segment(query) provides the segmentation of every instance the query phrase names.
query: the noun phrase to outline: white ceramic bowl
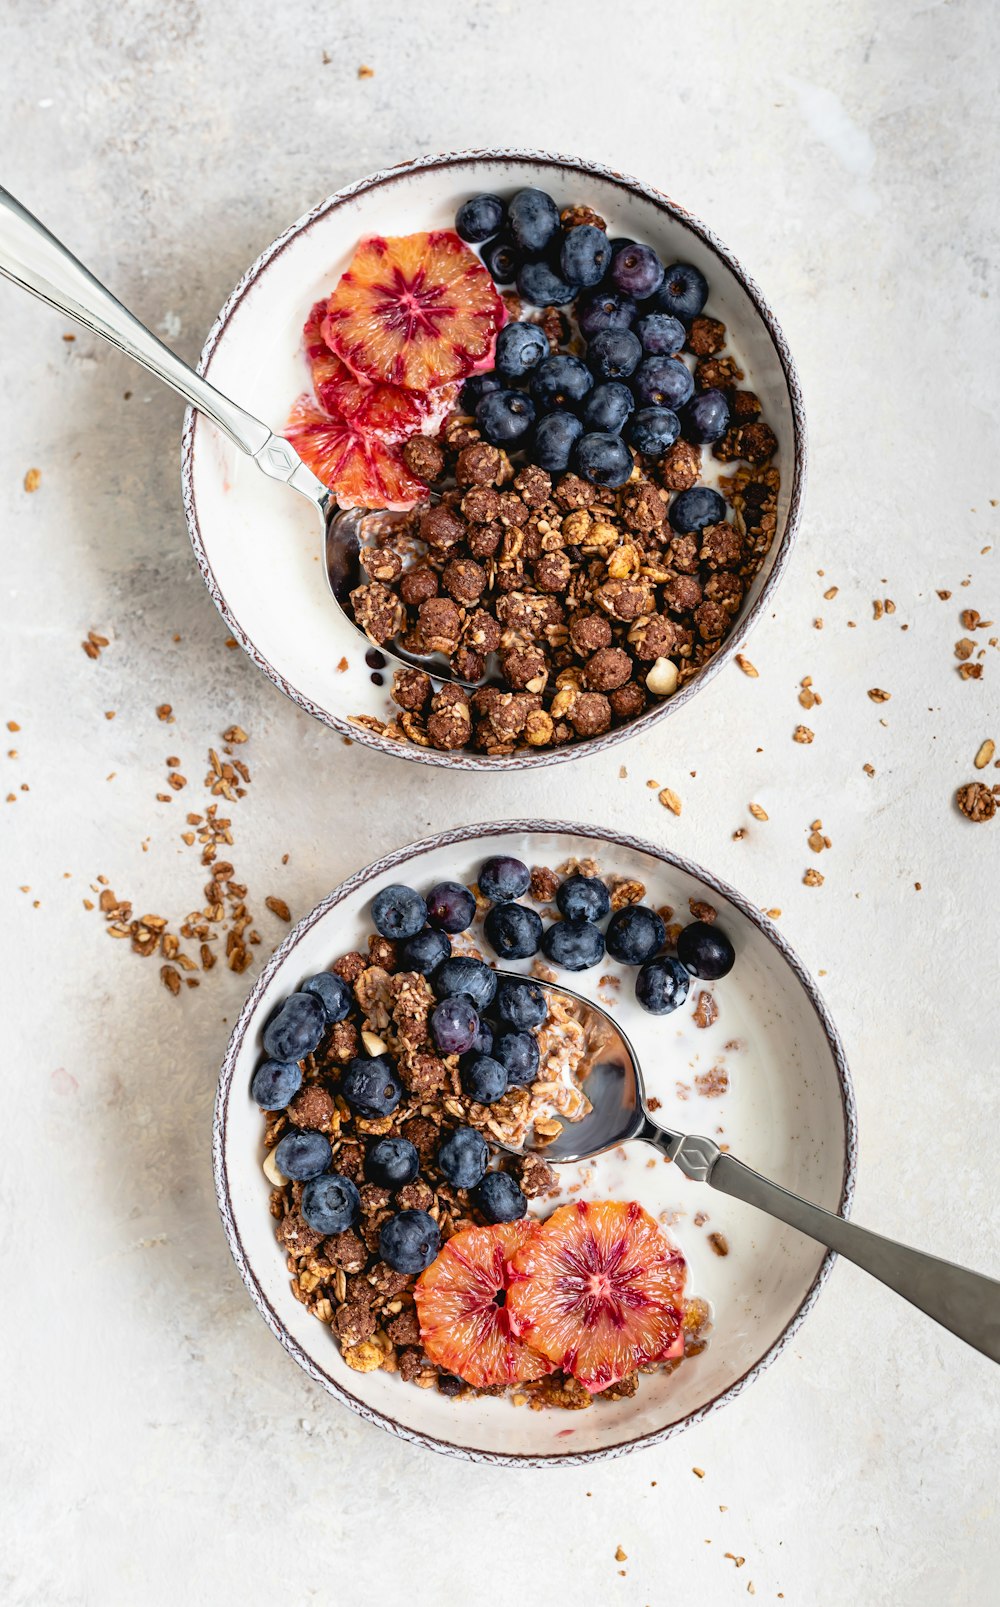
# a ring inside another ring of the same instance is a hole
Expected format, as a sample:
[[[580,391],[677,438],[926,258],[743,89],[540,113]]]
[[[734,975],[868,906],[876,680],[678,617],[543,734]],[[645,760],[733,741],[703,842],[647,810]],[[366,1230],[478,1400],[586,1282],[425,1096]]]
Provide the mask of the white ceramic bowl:
[[[542,1465],[610,1457],[673,1434],[731,1398],[778,1355],[810,1309],[834,1259],[812,1242],[743,1205],[689,1180],[638,1143],[597,1160],[585,1189],[591,1198],[637,1198],[655,1214],[667,1213],[691,1268],[689,1291],[711,1300],[715,1325],[709,1346],[672,1375],[644,1375],[635,1398],[618,1403],[598,1402],[586,1412],[532,1411],[492,1397],[458,1403],[382,1372],[359,1374],[345,1366],[330,1330],[296,1302],[268,1208],[269,1185],[263,1174],[262,1117],[248,1091],[260,1055],[263,1026],[280,1000],[345,951],[365,946],[371,899],[382,885],[401,880],[424,890],[440,879],[474,880],[481,861],[494,852],[512,852],[530,864],[557,867],[570,856],[595,856],[602,870],[641,879],[653,906],[668,904],[687,915],[689,898],[711,901],[737,949],[737,966],[712,988],[720,1011],[714,1026],[699,1030],[692,1021],[698,986],[682,1009],[667,1018],[650,1018],[633,1001],[630,976],[612,962],[571,979],[579,990],[593,992],[600,974],[624,975],[614,1009],[639,1052],[649,1094],[660,1100],[664,1124],[708,1133],[754,1167],[827,1208],[847,1212],[853,1188],[856,1151],[854,1100],[841,1042],[813,982],[775,927],[746,899],[699,868],[645,842],[587,826],[517,821],[464,827],[396,851],[345,881],[293,930],[259,977],[238,1019],[222,1069],[216,1108],[214,1154],[217,1194],[232,1255],[262,1316],[293,1358],[336,1399],[404,1439],[477,1460]],[[695,1077],[721,1063],[730,1079],[727,1093],[711,1099],[697,1092]],[[709,1233],[723,1234],[730,1252],[721,1259],[710,1246]],[[566,1185],[578,1179],[577,1167],[561,1169]]]
[[[545,187],[560,205],[588,202],[607,218],[611,233],[649,241],[667,262],[686,259],[703,270],[711,286],[708,310],[726,321],[730,345],[778,438],[782,482],[773,544],[723,648],[674,697],[657,704],[637,720],[590,741],[493,757],[401,744],[346,722],[354,714],[386,718],[392,707],[385,688],[374,687],[361,640],[333,603],[322,571],[320,541],[314,511],[288,488],[267,479],[205,417],[188,412],[183,441],[183,485],[186,514],[197,562],[217,607],[248,656],[298,705],[344,734],[407,759],[459,768],[504,770],[563,762],[622,740],[684,705],[726,663],[766,607],[788,559],[800,512],[805,470],[805,424],[797,375],[781,330],[757,287],[724,245],[677,204],[640,182],[574,158],[519,151],[486,151],[425,157],[360,181],[325,200],[281,235],[245,274],[225,304],[206,342],[199,367],[216,385],[280,433],[296,396],[309,387],[300,331],[312,303],[332,290],[361,237],[451,226],[458,203],[480,189],[510,193],[528,184]],[[711,483],[719,466],[705,453],[706,480]]]

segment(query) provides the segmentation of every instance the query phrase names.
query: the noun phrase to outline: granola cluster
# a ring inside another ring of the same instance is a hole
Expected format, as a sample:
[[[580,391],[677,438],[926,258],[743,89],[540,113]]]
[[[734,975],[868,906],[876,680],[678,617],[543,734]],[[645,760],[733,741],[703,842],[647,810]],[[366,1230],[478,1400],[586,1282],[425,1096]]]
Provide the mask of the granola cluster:
[[[753,392],[737,388],[744,375],[733,359],[714,355],[726,334],[716,319],[697,318],[689,333],[696,387],[725,389],[731,407],[732,427],[712,450],[718,461],[740,465],[721,487],[733,517],[691,534],[674,531],[669,519],[672,494],[692,488],[701,478],[703,448],[680,440],[652,467],[636,459],[631,479],[618,490],[603,489],[569,471],[555,478],[535,464],[515,465],[504,450],[483,440],[471,417],[453,414],[437,440],[415,435],[403,449],[408,470],[438,493],[433,503],[388,526],[383,546],[365,552],[366,581],[351,594],[355,620],[377,646],[398,637],[414,654],[442,653],[462,682],[491,682],[468,692],[450,683],[436,691],[429,677],[418,670],[396,671],[392,692],[399,713],[387,723],[365,715],[359,722],[389,737],[447,751],[470,748],[492,755],[586,740],[632,720],[694,675],[717,653],[775,536],[779,472],[772,462],[777,443]],[[569,338],[565,317],[553,309],[559,322],[564,340]]]

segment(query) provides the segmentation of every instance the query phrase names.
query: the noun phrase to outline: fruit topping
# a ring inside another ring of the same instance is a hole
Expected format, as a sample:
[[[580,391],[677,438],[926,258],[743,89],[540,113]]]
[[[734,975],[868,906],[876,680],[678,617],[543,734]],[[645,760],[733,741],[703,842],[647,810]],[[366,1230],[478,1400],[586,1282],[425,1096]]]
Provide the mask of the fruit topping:
[[[634,327],[634,332],[641,343],[642,350],[651,355],[673,356],[680,352],[685,340],[686,333],[683,324],[676,318],[666,313],[648,313],[638,320]]]
[[[520,1032],[530,1030],[540,1025],[547,1019],[548,1011],[545,992],[538,983],[528,978],[520,979],[506,978],[499,984],[496,999],[496,1012],[501,1021]],[[521,906],[506,906],[507,910]]]
[[[481,261],[453,231],[439,230],[389,238],[374,236],[362,242],[328,302],[323,330],[327,343],[355,373],[367,379],[424,392],[491,366],[496,335],[506,320],[506,309]]]
[[[657,310],[664,311],[687,324],[702,312],[708,297],[708,283],[701,271],[689,264],[676,263],[666,268],[663,281],[656,295],[654,304]]]
[[[576,297],[576,287],[561,276],[543,260],[529,260],[521,265],[516,276],[517,291],[523,300],[536,307],[569,305]]]
[[[433,1261],[440,1247],[441,1237],[439,1226],[427,1212],[419,1209],[407,1209],[388,1219],[379,1230],[379,1251],[386,1264],[395,1271],[409,1275],[423,1272]]]
[[[656,1015],[665,1015],[679,1007],[687,998],[690,980],[689,973],[680,961],[669,956],[662,956],[648,961],[639,970],[635,984],[636,999],[645,1010]]]
[[[605,232],[591,224],[582,224],[567,230],[564,236],[560,256],[560,266],[563,277],[576,287],[591,287],[600,283],[612,260],[612,249]]]
[[[265,1052],[270,1058],[280,1061],[299,1061],[316,1048],[326,1027],[326,1012],[322,1002],[313,993],[295,992],[281,1005],[264,1030],[263,1045]]]
[[[632,243],[615,253],[611,266],[610,277],[617,289],[637,300],[644,300],[654,295],[664,281],[664,268],[655,252],[647,245]]]
[[[489,1223],[507,1223],[523,1218],[527,1212],[527,1199],[514,1177],[502,1170],[487,1172],[475,1192],[475,1202]]]
[[[427,918],[427,907],[425,901],[415,890],[403,884],[390,884],[376,894],[371,905],[371,916],[376,929],[383,937],[393,940],[412,937],[422,930]]]
[[[481,243],[489,240],[499,233],[504,221],[505,207],[500,197],[490,193],[482,193],[463,202],[456,213],[455,224],[456,231],[463,240],[470,243]]]
[[[283,1062],[269,1059],[262,1062],[255,1071],[251,1083],[251,1096],[264,1111],[277,1111],[285,1108],[302,1086],[302,1072],[298,1062]]]
[[[630,378],[642,358],[643,347],[636,333],[631,330],[605,329],[595,335],[588,345],[586,357],[588,365],[597,378],[604,380],[618,380]]]
[[[444,998],[436,1005],[430,1017],[430,1030],[436,1047],[444,1055],[461,1055],[473,1049],[480,1026],[479,1017],[475,1008],[467,997],[461,995]]]
[[[443,931],[426,929],[403,941],[400,945],[398,957],[403,971],[417,971],[429,977],[451,953],[451,943]]]
[[[540,1054],[536,1037],[529,1031],[512,1031],[499,1034],[494,1042],[492,1054],[507,1070],[508,1085],[529,1086],[537,1079],[540,1060]]]
[[[471,1099],[482,1105],[492,1104],[501,1098],[507,1090],[508,1080],[505,1066],[488,1054],[472,1054],[463,1059],[461,1067],[461,1082],[464,1093]]]
[[[402,1087],[397,1077],[391,1061],[386,1054],[366,1059],[358,1057],[351,1060],[343,1073],[340,1092],[353,1114],[366,1119],[374,1119],[391,1114],[402,1098]]]
[[[716,925],[701,921],[695,921],[686,926],[679,935],[677,946],[679,959],[689,972],[700,979],[714,980],[726,976],[735,964],[735,950],[730,938]]]
[[[550,345],[547,337],[539,325],[522,322],[507,323],[497,337],[495,360],[497,371],[507,379],[518,379],[524,376],[544,358],[549,355]]]
[[[301,1201],[301,1212],[305,1223],[315,1231],[327,1235],[341,1233],[354,1226],[360,1214],[360,1197],[355,1182],[338,1173],[333,1172],[314,1178],[305,1184]]]
[[[492,278],[498,284],[507,285],[513,283],[522,259],[518,249],[511,240],[502,236],[491,241],[483,248],[482,259]]]
[[[531,877],[528,867],[520,860],[508,855],[498,855],[487,859],[480,867],[478,875],[478,886],[484,897],[494,903],[508,902],[521,898],[529,889]]]
[[[610,895],[605,884],[599,877],[577,874],[569,877],[561,883],[556,893],[557,908],[564,917],[598,921],[610,912]]]
[[[532,396],[540,409],[547,412],[560,408],[572,407],[581,402],[594,385],[594,377],[582,360],[571,355],[559,354],[544,359],[533,372],[530,385]]]
[[[274,1158],[278,1171],[293,1181],[308,1181],[327,1171],[331,1164],[332,1156],[330,1141],[325,1135],[316,1131],[291,1129],[279,1141],[274,1152]]]
[[[365,1174],[368,1180],[380,1187],[395,1191],[415,1179],[419,1171],[419,1156],[415,1146],[408,1140],[398,1135],[387,1135],[376,1140],[367,1153],[365,1161]]]
[[[574,456],[578,471],[587,479],[598,485],[608,488],[618,488],[631,478],[633,466],[632,456],[625,444],[618,435],[604,432],[593,432],[581,436],[575,447]]]
[[[529,432],[535,418],[535,408],[530,397],[520,391],[509,390],[489,391],[482,397],[475,410],[476,422],[486,440],[492,445],[501,446],[513,445]]]
[[[292,409],[285,434],[307,467],[333,492],[342,508],[369,507],[407,510],[426,496],[426,487],[407,470],[398,440],[390,440],[377,431],[371,420],[376,416],[385,424],[382,404],[373,393],[390,387],[372,387],[372,413],[363,410],[352,418],[327,413],[317,407],[309,396],[301,396]]]
[[[504,960],[527,958],[537,953],[543,931],[541,918],[536,912],[516,903],[494,905],[486,915],[484,925],[485,936],[497,955]]]
[[[670,506],[668,518],[672,528],[679,533],[697,533],[709,526],[722,522],[725,518],[725,501],[721,494],[713,489],[702,486],[696,486],[679,493]]]
[[[441,1000],[465,994],[477,1010],[483,1010],[491,1003],[496,993],[497,981],[495,974],[485,963],[470,956],[460,955],[450,957],[436,971],[433,981],[434,991]]]
[[[630,418],[626,432],[629,442],[637,451],[649,456],[661,457],[678,439],[680,432],[680,422],[675,412],[667,407],[654,406],[641,409]]]
[[[461,933],[471,926],[475,916],[476,904],[473,894],[462,884],[451,881],[445,881],[435,885],[426,896],[429,925],[450,935]]]
[[[460,1126],[452,1131],[442,1143],[437,1152],[437,1164],[446,1180],[454,1186],[467,1189],[475,1187],[484,1176],[489,1158],[488,1147],[481,1133],[476,1129],[466,1126]]]
[[[612,915],[606,934],[607,949],[612,958],[623,964],[638,966],[654,956],[664,944],[666,936],[665,922],[654,910],[642,905],[630,905]]]
[[[574,1376],[590,1392],[602,1391],[638,1368],[683,1355],[683,1294],[686,1270],[684,1259],[649,1215],[637,1203],[580,1201],[560,1208],[528,1238],[513,1257],[513,1276],[505,1298],[510,1317],[531,1347]]]
[[[315,397],[324,411],[334,417],[359,420],[362,429],[369,433],[380,433],[393,440],[402,440],[422,427],[429,407],[419,392],[405,390],[398,386],[375,385],[355,375],[328,346],[323,334],[327,303],[320,301],[314,305],[304,327],[303,338],[306,356],[309,363]]]
[[[508,210],[508,228],[515,243],[525,253],[543,253],[558,232],[560,224],[559,212],[552,198],[544,191],[530,187],[517,192],[511,200]]]
[[[635,406],[635,400],[629,386],[619,381],[610,381],[598,385],[587,395],[582,407],[581,416],[586,432],[596,432],[619,433]]]
[[[648,356],[641,362],[632,379],[632,385],[640,406],[667,407],[675,411],[686,403],[693,394],[694,382],[690,371],[678,357]]]
[[[581,971],[600,963],[605,951],[605,941],[599,927],[589,920],[577,918],[565,918],[546,928],[542,943],[543,951],[552,962],[570,971]]]
[[[682,416],[683,432],[686,440],[699,444],[713,443],[721,439],[729,428],[730,418],[729,401],[720,389],[709,389],[693,397],[684,408]]]
[[[323,971],[304,981],[300,991],[313,995],[320,999],[325,1011],[327,1024],[332,1025],[345,1019],[351,1011],[354,1002],[351,990],[341,977],[332,972]]]
[[[509,1300],[513,1259],[537,1231],[533,1223],[518,1221],[491,1227],[471,1227],[454,1234],[416,1284],[415,1297],[422,1343],[431,1362],[480,1389],[540,1379],[552,1370],[551,1363],[522,1343],[519,1323],[513,1319]]]
[[[574,445],[583,433],[583,424],[573,413],[557,412],[545,416],[538,423],[535,431],[533,457],[538,466],[552,473],[558,473],[568,468]]]

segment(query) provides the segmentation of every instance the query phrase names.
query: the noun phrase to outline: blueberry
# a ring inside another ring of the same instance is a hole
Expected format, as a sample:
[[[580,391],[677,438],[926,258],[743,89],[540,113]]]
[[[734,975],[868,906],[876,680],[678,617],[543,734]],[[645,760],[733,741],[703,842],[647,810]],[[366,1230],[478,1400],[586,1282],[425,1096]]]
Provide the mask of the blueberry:
[[[568,468],[574,445],[583,432],[583,425],[575,415],[566,411],[558,411],[542,418],[536,426],[533,445],[530,452],[533,461],[547,471],[558,473]]]
[[[302,1216],[308,1226],[317,1232],[329,1235],[341,1233],[354,1226],[360,1216],[360,1196],[355,1183],[344,1175],[334,1172],[311,1179],[303,1189],[300,1207]]]
[[[332,1156],[330,1141],[324,1134],[310,1130],[301,1130],[292,1128],[279,1140],[274,1152],[274,1160],[278,1169],[285,1177],[295,1181],[308,1181],[327,1171],[331,1164]]]
[[[587,431],[602,431],[614,434],[620,432],[628,416],[635,409],[635,401],[627,385],[619,381],[610,381],[594,388],[586,398],[580,415]]]
[[[477,244],[487,241],[498,234],[504,222],[504,203],[497,195],[484,193],[465,201],[459,208],[455,220],[456,233],[467,243]]]
[[[548,1009],[544,990],[532,979],[508,978],[499,984],[496,1001],[496,1013],[503,1022],[518,1031],[528,1031],[542,1024],[547,1019]]]
[[[423,928],[427,917],[426,903],[415,890],[403,884],[391,884],[380,891],[372,901],[371,916],[377,931],[385,938],[395,940],[413,936]]]
[[[571,228],[564,236],[560,256],[560,266],[563,277],[572,284],[579,287],[595,286],[601,281],[611,262],[612,256],[611,245],[604,231],[591,224],[585,224]]]
[[[510,1032],[498,1035],[493,1048],[493,1056],[507,1071],[509,1085],[528,1086],[534,1082],[538,1074],[540,1055],[536,1038],[529,1032]]]
[[[475,916],[476,904],[474,896],[466,886],[452,881],[445,881],[435,885],[426,896],[429,925],[440,931],[452,934],[463,932],[471,926]]]
[[[669,408],[654,406],[640,409],[630,418],[626,432],[628,440],[635,449],[646,455],[659,457],[676,442],[680,433],[680,422],[676,413]]]
[[[482,1179],[488,1163],[489,1153],[488,1147],[482,1135],[478,1130],[468,1126],[460,1126],[447,1136],[438,1149],[436,1158],[438,1167],[447,1181],[455,1187],[471,1189]]]
[[[686,331],[679,320],[664,312],[653,312],[645,315],[636,322],[635,332],[646,354],[672,356],[680,351],[686,338]]]
[[[725,516],[725,500],[719,492],[703,486],[697,486],[677,494],[670,507],[668,517],[672,528],[679,533],[696,533],[708,526],[721,522]]]
[[[402,1096],[402,1088],[388,1055],[381,1055],[373,1058],[354,1058],[348,1064],[341,1078],[341,1093],[353,1113],[365,1119],[376,1119],[390,1114],[397,1106]]]
[[[616,252],[611,264],[610,277],[617,289],[637,300],[647,299],[659,289],[664,279],[664,269],[657,254],[647,245],[633,243]]]
[[[487,393],[477,405],[475,412],[476,422],[487,441],[496,446],[509,445],[516,442],[528,433],[535,419],[535,408],[530,398],[521,391],[503,390]]]
[[[264,1030],[262,1042],[265,1053],[271,1059],[279,1061],[299,1061],[317,1047],[326,1029],[326,1010],[321,1000],[314,993],[296,992],[286,999]]]
[[[642,346],[637,335],[628,329],[604,329],[594,336],[587,348],[586,361],[598,379],[607,380],[627,379],[634,371],[642,357]]]
[[[643,359],[632,378],[632,386],[641,407],[659,406],[666,407],[675,411],[689,400],[694,390],[693,376],[683,362],[673,357],[651,356]]]
[[[610,240],[611,249],[613,258],[623,249],[636,243],[631,237],[615,237]]]
[[[498,372],[510,380],[517,380],[525,375],[550,353],[549,340],[539,325],[526,322],[510,322],[501,329],[496,339],[495,362]]]
[[[491,1104],[500,1099],[507,1089],[508,1081],[506,1070],[502,1064],[489,1055],[469,1056],[461,1068],[461,1084],[466,1096],[480,1104]]]
[[[556,902],[561,914],[568,919],[600,920],[610,912],[610,895],[603,881],[598,878],[576,874],[564,880],[556,892]]]
[[[707,300],[709,287],[704,275],[696,268],[689,264],[676,263],[666,268],[663,282],[656,296],[656,309],[667,313],[686,323],[701,313]]]
[[[700,979],[713,980],[723,977],[731,971],[735,962],[735,952],[732,942],[716,925],[697,921],[684,928],[678,938],[677,951],[681,962],[690,973]]]
[[[451,953],[451,942],[443,931],[427,928],[400,943],[398,951],[399,967],[401,971],[418,972],[429,977]]]
[[[572,407],[580,403],[593,386],[595,380],[586,365],[578,358],[570,355],[556,354],[545,359],[533,373],[530,383],[531,393],[540,408],[546,412],[559,408]]]
[[[534,911],[518,903],[495,904],[487,913],[484,924],[485,936],[497,955],[504,960],[527,958],[537,953],[541,939],[542,929],[541,917]]]
[[[576,293],[575,287],[567,281],[544,261],[527,261],[521,265],[516,276],[517,291],[522,300],[536,307],[542,307],[566,305],[574,300]]]
[[[685,439],[696,444],[710,444],[720,440],[729,428],[730,418],[730,408],[727,398],[721,390],[712,388],[694,396],[685,407],[682,414],[682,429]]]
[[[545,192],[535,188],[525,188],[515,194],[508,207],[508,228],[516,244],[526,253],[539,253],[544,251],[558,231],[560,224],[559,212],[552,198]]]
[[[473,1047],[480,1025],[478,1013],[468,998],[464,996],[456,996],[443,999],[435,1007],[430,1016],[430,1030],[436,1046],[443,1055],[464,1054]]]
[[[496,993],[497,979],[493,970],[482,961],[469,956],[450,956],[438,969],[433,978],[433,985],[438,998],[442,999],[464,995],[468,997],[478,1011],[485,1009],[492,1001]]]
[[[324,1006],[327,1024],[331,1025],[343,1020],[350,1014],[354,1001],[352,990],[342,978],[334,973],[323,971],[311,977],[302,984],[301,991],[316,996]]]
[[[521,254],[512,241],[504,236],[499,236],[484,246],[481,255],[484,264],[495,282],[502,285],[513,284],[522,259]]]
[[[530,884],[530,871],[522,861],[511,856],[497,855],[486,860],[480,867],[478,875],[478,884],[480,892],[493,903],[511,902],[521,897],[528,891]]]
[[[420,1210],[406,1210],[392,1217],[382,1226],[379,1236],[379,1254],[389,1267],[398,1272],[411,1275],[421,1273],[434,1260],[440,1248],[441,1236],[437,1223],[427,1212]]]
[[[606,940],[608,953],[620,963],[637,966],[652,958],[663,946],[667,934],[664,920],[652,909],[641,905],[629,905],[613,914],[607,929]]]
[[[623,484],[630,478],[633,468],[633,457],[619,436],[607,433],[595,432],[582,435],[575,448],[575,461],[580,474],[591,482],[607,488],[615,488]]]
[[[459,395],[459,403],[466,414],[474,414],[479,402],[485,394],[506,389],[504,379],[493,370],[472,375],[464,382]]]
[[[491,1171],[486,1173],[475,1192],[475,1202],[489,1223],[512,1222],[525,1216],[527,1211],[527,1199],[517,1182],[509,1173],[502,1171]]]
[[[267,1058],[255,1070],[251,1083],[251,1094],[258,1106],[267,1111],[283,1110],[299,1090],[303,1081],[301,1069],[297,1062],[284,1062]]]
[[[395,1190],[404,1186],[416,1178],[419,1171],[419,1155],[414,1145],[408,1140],[396,1135],[380,1137],[369,1149],[365,1159],[365,1174],[368,1180],[380,1187]]]
[[[611,329],[626,330],[632,326],[636,315],[636,305],[632,298],[616,290],[599,287],[586,292],[579,297],[576,310],[578,324],[581,332],[588,341],[602,331]]]
[[[647,961],[638,972],[635,983],[635,997],[643,1009],[655,1015],[667,1015],[683,1003],[688,993],[690,979],[687,971],[679,961],[669,956],[663,956]]]
[[[475,1038],[469,1052],[473,1054],[492,1054],[494,1036],[492,1027],[484,1019],[480,1018],[479,1025]]]
[[[547,957],[555,964],[566,970],[581,971],[598,964],[604,956],[605,940],[598,926],[585,919],[574,918],[561,920],[550,925],[544,933],[542,946]]]

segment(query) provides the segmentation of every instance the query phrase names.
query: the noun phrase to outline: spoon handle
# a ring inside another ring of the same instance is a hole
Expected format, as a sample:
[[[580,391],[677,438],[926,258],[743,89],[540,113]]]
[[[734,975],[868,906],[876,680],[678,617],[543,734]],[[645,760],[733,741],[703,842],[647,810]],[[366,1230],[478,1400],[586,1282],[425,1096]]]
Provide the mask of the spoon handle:
[[[151,372],[220,426],[241,450],[255,458],[261,468],[275,479],[289,480],[300,462],[292,448],[271,433],[266,425],[221,394],[162,343],[91,274],[50,231],[5,190],[0,187],[0,273],[44,301],[88,327]],[[284,464],[270,464],[264,451],[270,441],[288,455]]]
[[[720,1153],[705,1178],[713,1187],[783,1221],[850,1260],[992,1360],[1000,1363],[1000,1281],[886,1238],[858,1226],[799,1197],[747,1167],[731,1155]]]

